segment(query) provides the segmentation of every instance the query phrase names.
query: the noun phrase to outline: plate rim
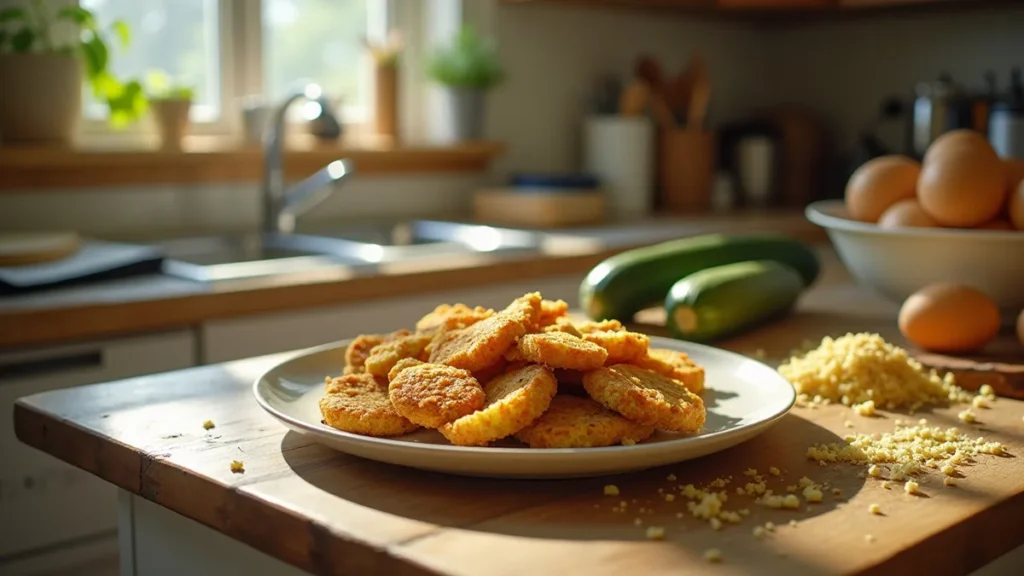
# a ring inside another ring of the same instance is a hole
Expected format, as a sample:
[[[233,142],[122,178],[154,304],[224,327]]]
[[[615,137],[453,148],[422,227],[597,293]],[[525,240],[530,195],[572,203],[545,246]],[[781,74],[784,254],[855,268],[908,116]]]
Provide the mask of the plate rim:
[[[550,448],[540,449],[496,446],[492,447],[462,446],[404,441],[387,437],[378,437],[356,434],[300,420],[284,413],[270,405],[259,392],[260,385],[270,373],[286,363],[345,345],[355,338],[348,338],[298,351],[263,371],[255,380],[251,386],[252,393],[260,407],[267,413],[293,430],[298,429],[313,435],[324,434],[332,435],[345,442],[358,442],[388,450],[418,450],[441,453],[452,456],[461,455],[491,458],[529,455],[533,458],[555,459],[575,454],[599,455],[616,455],[625,452],[632,454],[656,453],[671,448],[682,448],[689,444],[724,440],[736,436],[742,436],[774,423],[789,413],[796,403],[796,391],[788,380],[765,363],[730,350],[693,342],[657,336],[649,336],[651,343],[664,342],[694,347],[711,353],[732,355],[760,365],[776,374],[778,378],[789,385],[790,396],[784,407],[761,419],[723,430],[706,434],[688,435],[656,443],[582,448]]]

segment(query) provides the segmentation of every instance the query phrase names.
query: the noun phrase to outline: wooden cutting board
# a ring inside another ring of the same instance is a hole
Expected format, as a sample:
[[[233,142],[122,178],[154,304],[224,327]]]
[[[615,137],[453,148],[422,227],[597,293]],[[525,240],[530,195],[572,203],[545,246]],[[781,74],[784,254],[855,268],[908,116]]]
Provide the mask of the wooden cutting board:
[[[76,252],[80,246],[80,238],[75,232],[49,232],[47,233],[25,233],[0,235],[0,266],[20,266],[43,263],[62,259]]]
[[[959,385],[968,389],[975,390],[986,384],[990,385],[999,396],[1024,399],[1024,345],[1019,342],[1013,334],[1004,334],[986,348],[983,353],[975,356],[954,356],[915,351],[914,355],[921,363],[942,373],[953,372]]]

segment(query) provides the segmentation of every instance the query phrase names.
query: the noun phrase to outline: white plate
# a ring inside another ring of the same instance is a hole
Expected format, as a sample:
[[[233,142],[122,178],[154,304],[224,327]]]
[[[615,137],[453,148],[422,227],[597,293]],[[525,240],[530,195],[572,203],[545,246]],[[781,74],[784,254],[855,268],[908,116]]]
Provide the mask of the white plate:
[[[684,351],[706,369],[706,390],[703,395],[707,410],[706,426],[699,434],[687,435],[659,432],[649,440],[635,445],[576,449],[530,449],[509,441],[494,447],[452,447],[437,431],[425,430],[397,438],[375,438],[339,431],[321,423],[318,402],[323,393],[325,376],[339,374],[344,364],[345,341],[311,349],[273,368],[254,383],[254,394],[259,405],[292,430],[339,451],[377,461],[427,470],[470,476],[515,478],[559,478],[593,476],[636,471],[700,457],[732,447],[761,433],[789,411],[795,400],[795,392],[789,382],[768,366],[732,352],[682,341],[652,337],[650,346]]]

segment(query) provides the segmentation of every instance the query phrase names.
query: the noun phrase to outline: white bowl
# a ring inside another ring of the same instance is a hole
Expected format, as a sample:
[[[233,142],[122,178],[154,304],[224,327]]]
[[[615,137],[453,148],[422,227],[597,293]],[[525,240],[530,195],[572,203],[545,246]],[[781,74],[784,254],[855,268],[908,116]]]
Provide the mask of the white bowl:
[[[805,210],[806,217],[813,223],[825,228],[844,265],[857,280],[899,303],[924,286],[937,282],[955,282],[974,286],[994,300],[1004,313],[1016,315],[1024,306],[1024,231],[1002,231],[930,228],[883,229],[874,224],[849,219],[842,200],[812,202]]]

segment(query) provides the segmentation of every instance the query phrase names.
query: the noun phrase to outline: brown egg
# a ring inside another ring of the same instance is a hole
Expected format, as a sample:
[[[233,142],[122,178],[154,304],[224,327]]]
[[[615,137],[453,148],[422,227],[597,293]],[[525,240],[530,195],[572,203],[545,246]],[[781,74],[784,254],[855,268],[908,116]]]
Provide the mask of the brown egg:
[[[932,146],[940,146],[940,152],[929,157],[923,164],[917,188],[917,197],[923,209],[943,226],[964,227],[974,227],[994,219],[1002,208],[1006,195],[1007,176],[1004,165],[987,141],[953,132],[939,138]],[[943,141],[951,133],[954,139]]]
[[[933,162],[964,145],[971,146],[976,146],[989,143],[981,133],[968,129],[959,129],[944,133],[930,145],[922,161],[922,164]]]
[[[977,227],[978,229],[1003,231],[1014,230],[1013,225],[1007,220],[999,218],[986,223]]]
[[[933,218],[923,211],[916,199],[911,198],[898,201],[887,209],[878,220],[878,226],[889,229],[911,227],[939,227],[939,225]]]
[[[1022,345],[1024,345],[1024,311],[1023,309],[1017,320],[1016,330],[1018,338]]]
[[[1022,180],[1011,193],[1008,205],[1008,216],[1011,223],[1019,230],[1024,230],[1024,180]]]
[[[927,286],[910,296],[901,307],[898,318],[899,329],[906,338],[921,348],[930,351],[948,353],[966,353],[981,349],[997,336],[1000,325],[1000,315],[997,306],[982,292],[972,287],[947,283],[940,283]]]
[[[1008,177],[1009,189],[1012,190],[1024,179],[1024,161],[1014,158],[1006,158],[1002,160]]]
[[[852,174],[845,191],[845,200],[848,213],[851,218],[867,222],[876,222],[887,209],[899,200],[914,197],[921,166],[911,158],[899,155],[889,155],[872,159],[862,165]]]

